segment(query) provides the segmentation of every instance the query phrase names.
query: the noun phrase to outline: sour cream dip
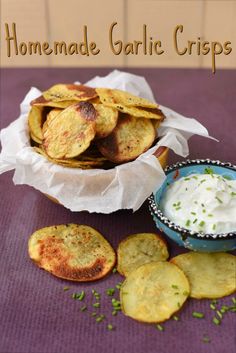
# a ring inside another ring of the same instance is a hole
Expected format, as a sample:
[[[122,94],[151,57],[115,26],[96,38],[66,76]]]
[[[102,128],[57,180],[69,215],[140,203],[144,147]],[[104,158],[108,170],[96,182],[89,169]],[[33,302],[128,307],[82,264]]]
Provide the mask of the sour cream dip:
[[[179,179],[168,186],[161,200],[160,208],[165,216],[175,224],[193,231],[212,234],[225,233],[236,231],[236,180],[229,180],[217,174],[209,173],[211,174],[193,174]]]

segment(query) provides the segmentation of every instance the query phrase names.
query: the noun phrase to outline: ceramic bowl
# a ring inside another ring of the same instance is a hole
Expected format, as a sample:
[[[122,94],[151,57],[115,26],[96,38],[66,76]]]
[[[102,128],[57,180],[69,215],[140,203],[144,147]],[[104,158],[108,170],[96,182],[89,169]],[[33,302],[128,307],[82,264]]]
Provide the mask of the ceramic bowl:
[[[229,163],[225,163],[208,159],[204,160],[199,159],[197,160],[188,160],[166,167],[165,170],[167,177],[161,188],[156,193],[151,195],[149,199],[149,207],[152,215],[157,227],[173,240],[179,245],[191,250],[205,252],[209,252],[230,251],[236,249],[236,229],[235,232],[220,234],[204,234],[188,230],[175,224],[164,215],[159,207],[162,196],[165,192],[167,186],[182,177],[184,177],[194,173],[199,174],[205,174],[207,168],[211,168],[214,173],[236,181],[236,166]]]

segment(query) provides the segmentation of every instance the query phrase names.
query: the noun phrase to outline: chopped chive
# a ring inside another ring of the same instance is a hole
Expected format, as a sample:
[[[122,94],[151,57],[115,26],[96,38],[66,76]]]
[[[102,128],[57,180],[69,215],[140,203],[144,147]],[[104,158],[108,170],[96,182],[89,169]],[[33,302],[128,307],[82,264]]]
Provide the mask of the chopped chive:
[[[116,316],[117,314],[117,310],[113,310],[112,313],[113,316]]]
[[[205,213],[206,213],[206,209],[203,209],[202,212]]]
[[[158,324],[157,323],[156,328],[160,331],[164,331],[164,327],[162,325]]]
[[[207,167],[206,169],[205,167],[205,174],[213,174],[214,173],[212,169]]]
[[[206,190],[211,191],[213,189],[211,187],[207,187]]]
[[[235,304],[236,306],[236,297],[235,297],[231,298],[231,299],[234,305]]]
[[[203,313],[199,312],[193,312],[192,315],[194,318],[200,318],[200,319],[205,317],[205,315]]]
[[[198,204],[198,202],[196,201],[193,202],[196,204]]]
[[[121,286],[122,286],[122,282],[119,282],[116,286],[116,288],[120,290]]]
[[[115,289],[113,288],[108,288],[106,291],[107,295],[109,296],[113,296],[115,292]]]
[[[231,196],[236,196],[236,192],[231,192]]]
[[[227,180],[232,180],[231,176],[223,175],[223,178]]]
[[[192,222],[188,219],[185,224],[188,228],[189,227],[191,223]]]
[[[195,224],[196,223],[198,219],[196,219],[198,218],[194,219],[193,224]]]
[[[208,217],[213,217],[213,214],[208,214]]]
[[[63,291],[67,291],[71,288],[68,287],[65,287],[64,286]]]
[[[82,301],[83,300],[85,296],[85,292],[83,291],[79,294],[78,299],[78,300]]]
[[[203,222],[202,220],[199,224],[200,227],[203,227],[205,224],[204,220]]]
[[[114,328],[112,324],[108,324],[107,327],[108,330],[110,331],[114,330]]]
[[[174,295],[179,295],[179,292],[175,292]]]
[[[116,273],[117,271],[118,270],[114,267],[112,271],[112,273]]]
[[[212,229],[215,230],[216,228],[216,224],[213,224]]]
[[[174,322],[175,321],[179,321],[179,317],[175,315],[173,317]]]
[[[196,215],[196,213],[195,212],[191,212],[192,215]]]
[[[200,182],[201,184],[206,181],[206,179],[202,179]]]
[[[212,310],[216,310],[216,306],[212,303],[211,302],[210,307]]]
[[[103,320],[103,318],[99,317],[97,317],[96,320],[96,322],[102,322]]]
[[[87,310],[87,306],[85,305],[81,307],[80,310],[80,311],[84,312],[83,311]]]
[[[215,198],[219,203],[223,203],[223,202],[220,198],[216,196]]]
[[[177,211],[181,209],[181,207],[177,207],[175,210]]]
[[[202,202],[201,205],[202,207],[206,207],[205,206]]]
[[[214,298],[211,302],[211,303],[216,304],[218,304],[218,301],[215,299]]]
[[[173,207],[176,207],[178,205],[175,203],[173,203]]]
[[[90,315],[93,317],[95,317],[97,314],[98,313],[94,312]]]
[[[236,312],[236,307],[234,306],[235,307],[230,307],[229,311],[230,310],[232,312]]]
[[[78,299],[78,294],[77,293],[73,293],[72,296],[73,299]]]
[[[193,176],[194,179],[198,180],[198,177],[197,176]]]
[[[213,320],[212,320],[215,325],[220,325],[221,321],[215,317],[213,317]]]
[[[178,308],[182,307],[181,306],[180,302],[177,302],[177,303]]]
[[[98,302],[97,302],[93,304],[93,307],[99,308],[100,307],[100,303]]]
[[[191,180],[191,178],[184,178],[185,181],[187,181]]]
[[[202,339],[202,342],[205,343],[210,343],[211,342],[209,337],[206,335],[204,335]]]
[[[220,319],[222,319],[223,315],[222,317],[222,313],[218,310],[216,312]]]
[[[175,289],[178,289],[179,287],[177,285],[173,284],[170,286]]]

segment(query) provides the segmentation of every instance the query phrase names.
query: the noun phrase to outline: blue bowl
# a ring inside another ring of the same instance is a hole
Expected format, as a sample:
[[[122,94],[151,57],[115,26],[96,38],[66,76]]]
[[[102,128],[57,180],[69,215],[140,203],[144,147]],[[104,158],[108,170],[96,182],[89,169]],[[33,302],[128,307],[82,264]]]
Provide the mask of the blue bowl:
[[[193,173],[200,174],[206,174],[206,168],[210,168],[214,173],[236,181],[236,166],[229,163],[223,163],[219,161],[209,160],[210,159],[202,160],[197,160],[188,160],[166,167],[165,172],[167,176],[165,181],[159,190],[154,194],[149,197],[149,208],[157,227],[173,240],[179,245],[191,250],[205,252],[209,252],[230,251],[236,249],[236,231],[234,232],[223,234],[204,234],[188,230],[177,225],[172,222],[166,217],[164,215],[159,207],[162,196],[165,193],[167,186],[182,177],[186,177]]]

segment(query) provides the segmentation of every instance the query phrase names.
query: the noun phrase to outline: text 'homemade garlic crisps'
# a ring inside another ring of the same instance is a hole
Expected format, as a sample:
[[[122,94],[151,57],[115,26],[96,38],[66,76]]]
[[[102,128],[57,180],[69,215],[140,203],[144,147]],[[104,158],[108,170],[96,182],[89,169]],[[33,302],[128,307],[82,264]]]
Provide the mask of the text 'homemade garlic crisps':
[[[111,168],[118,164],[124,163],[135,159],[150,148],[154,143],[157,137],[156,129],[164,119],[164,115],[157,104],[146,99],[135,96],[127,92],[116,89],[99,88],[95,89],[84,85],[68,84],[56,84],[46,91],[39,97],[31,102],[31,108],[28,119],[31,141],[36,151],[53,163],[68,167],[84,169],[100,168],[107,169]]]

